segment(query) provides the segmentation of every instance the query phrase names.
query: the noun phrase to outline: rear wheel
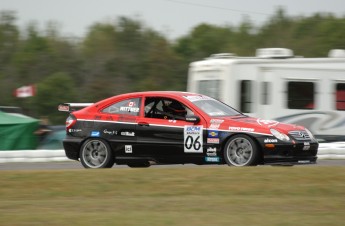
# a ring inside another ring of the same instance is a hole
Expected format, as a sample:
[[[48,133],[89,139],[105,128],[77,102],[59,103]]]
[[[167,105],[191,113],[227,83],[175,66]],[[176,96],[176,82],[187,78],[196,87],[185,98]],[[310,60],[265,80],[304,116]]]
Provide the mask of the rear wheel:
[[[104,141],[100,139],[89,139],[82,145],[80,153],[80,160],[82,164],[85,168],[111,168],[114,164],[114,158],[113,153],[109,145]]]
[[[240,134],[232,137],[226,144],[224,150],[224,158],[226,162],[229,166],[252,166],[257,165],[259,156],[259,151],[257,145],[254,140],[250,137],[246,135],[242,134]]]

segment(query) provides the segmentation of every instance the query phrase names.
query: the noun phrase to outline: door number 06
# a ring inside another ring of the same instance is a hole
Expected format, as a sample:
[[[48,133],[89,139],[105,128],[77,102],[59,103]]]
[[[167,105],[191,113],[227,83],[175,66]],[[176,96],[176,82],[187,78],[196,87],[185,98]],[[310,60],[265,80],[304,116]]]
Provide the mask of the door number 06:
[[[189,137],[188,135],[185,141],[185,148],[189,150],[191,150],[192,149],[197,151],[200,150],[201,146],[202,146],[199,140],[200,138],[200,136],[197,136],[195,140],[194,139],[193,137],[189,135]]]

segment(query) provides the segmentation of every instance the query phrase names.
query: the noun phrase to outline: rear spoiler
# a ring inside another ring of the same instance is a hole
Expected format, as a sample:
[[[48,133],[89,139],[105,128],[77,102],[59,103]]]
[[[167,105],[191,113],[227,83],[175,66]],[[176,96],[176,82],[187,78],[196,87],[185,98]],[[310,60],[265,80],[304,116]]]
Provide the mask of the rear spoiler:
[[[58,110],[64,112],[71,112],[76,110],[79,109],[92,105],[94,103],[63,103],[58,106]]]

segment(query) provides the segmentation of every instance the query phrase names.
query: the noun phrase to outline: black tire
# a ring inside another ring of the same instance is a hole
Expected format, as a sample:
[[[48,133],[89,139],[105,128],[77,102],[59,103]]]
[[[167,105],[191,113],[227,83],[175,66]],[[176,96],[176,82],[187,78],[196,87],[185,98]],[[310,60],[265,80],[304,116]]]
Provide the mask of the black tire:
[[[224,158],[226,162],[229,166],[254,166],[258,164],[259,156],[259,150],[257,145],[255,141],[250,137],[244,134],[239,134],[230,138],[227,142],[224,148]]]
[[[89,139],[85,141],[80,150],[80,160],[82,164],[85,168],[111,168],[114,164],[115,158],[114,160],[114,155],[108,143],[101,139],[93,138],[94,139]]]

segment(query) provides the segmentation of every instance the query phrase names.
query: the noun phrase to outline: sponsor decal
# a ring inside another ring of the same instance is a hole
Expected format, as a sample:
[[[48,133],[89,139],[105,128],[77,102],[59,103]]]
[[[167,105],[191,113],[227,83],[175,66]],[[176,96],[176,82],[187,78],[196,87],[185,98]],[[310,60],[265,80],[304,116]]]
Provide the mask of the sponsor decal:
[[[187,121],[194,122],[192,121],[196,122],[198,119],[194,117],[186,117],[186,121]]]
[[[304,145],[303,150],[309,150],[310,148],[310,143],[308,142],[304,142]]]
[[[212,144],[219,144],[219,138],[207,138],[207,143]]]
[[[203,126],[185,126],[184,129],[184,152],[189,153],[202,153],[203,151]]]
[[[170,123],[176,123],[176,120],[170,120],[172,119],[168,120]]]
[[[125,145],[125,153],[132,153],[132,145]]]
[[[253,132],[256,130],[253,128],[239,127],[229,127],[229,131],[234,132]]]
[[[277,121],[271,120],[257,119],[258,124],[263,125],[265,125],[269,127],[275,126],[279,124],[279,122]]]
[[[224,122],[224,120],[220,119],[211,119],[210,122],[212,124],[220,124]]]
[[[205,157],[205,161],[208,162],[220,162],[220,161],[219,157]]]
[[[220,126],[224,121],[225,120],[217,119],[211,119],[210,122],[210,127],[208,128],[213,129],[218,129]]]
[[[100,137],[100,132],[98,131],[91,131],[91,137]]]
[[[209,130],[208,133],[208,137],[211,138],[218,138],[219,136],[219,131],[217,130]]]
[[[120,111],[127,112],[137,112],[135,113],[139,112],[139,108],[135,107],[130,107],[122,106],[124,107],[120,107]]]
[[[81,129],[69,129],[68,131],[71,133],[77,132],[81,132],[83,130]]]
[[[220,111],[218,112],[213,112],[207,113],[211,116],[221,116],[225,115],[225,113]]]
[[[276,143],[279,141],[276,139],[272,139],[266,138],[264,141],[264,143]]]
[[[202,126],[185,126],[185,130],[187,135],[194,134],[200,134],[200,131],[202,131]]]
[[[182,96],[191,102],[193,102],[201,100],[209,100],[213,99],[207,96],[200,95],[196,96],[195,95],[191,96]]]
[[[126,132],[121,132],[121,135],[124,136],[133,136],[131,137],[135,136],[135,132],[131,132],[125,131]]]
[[[100,116],[95,116],[95,120],[101,120],[103,118]]]
[[[209,156],[217,156],[217,149],[215,147],[211,148],[213,147],[209,147],[207,150],[206,155]]]
[[[218,129],[220,126],[220,124],[212,124],[208,127],[211,129]]]
[[[104,129],[103,132],[105,134],[113,135],[117,135],[117,131],[110,130]]]

